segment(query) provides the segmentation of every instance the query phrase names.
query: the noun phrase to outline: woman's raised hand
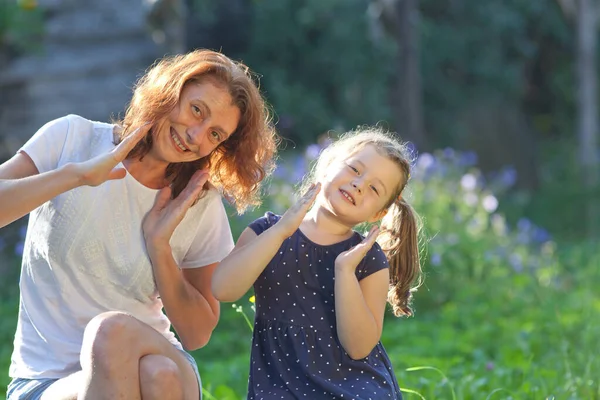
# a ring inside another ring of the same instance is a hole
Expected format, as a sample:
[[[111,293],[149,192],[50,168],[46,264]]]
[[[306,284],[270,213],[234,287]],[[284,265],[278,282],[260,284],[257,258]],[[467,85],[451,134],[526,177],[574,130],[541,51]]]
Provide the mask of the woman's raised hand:
[[[286,211],[280,220],[275,225],[282,235],[286,238],[292,235],[299,227],[304,218],[314,202],[321,187],[321,183],[313,183],[302,197]]]
[[[155,203],[144,219],[142,228],[147,247],[150,248],[161,246],[169,246],[170,239],[175,229],[183,219],[188,210],[198,198],[203,187],[207,181],[209,176],[208,172],[204,170],[198,170],[192,177],[183,191],[175,198],[171,198],[171,187],[166,187],[159,192],[156,198]]]
[[[115,168],[119,163],[123,161],[134,147],[149,131],[151,124],[148,123],[138,128],[125,138],[110,152],[102,154],[84,162],[75,165],[81,184],[91,186],[97,186],[108,180],[121,179],[126,176],[126,172],[124,168]]]

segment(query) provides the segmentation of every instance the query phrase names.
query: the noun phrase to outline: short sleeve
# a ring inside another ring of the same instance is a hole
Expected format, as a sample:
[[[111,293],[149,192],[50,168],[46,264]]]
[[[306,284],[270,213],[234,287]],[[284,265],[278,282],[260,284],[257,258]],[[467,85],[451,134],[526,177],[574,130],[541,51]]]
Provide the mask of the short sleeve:
[[[365,278],[374,273],[386,268],[389,268],[389,264],[385,254],[378,243],[376,241],[365,257],[358,266],[356,270],[356,276],[359,281]]]
[[[185,255],[180,266],[183,268],[193,268],[205,266],[221,261],[224,258],[232,251],[234,244],[228,218],[220,194],[213,190],[207,193],[207,203],[203,212],[197,222],[199,227],[188,251]]]
[[[277,223],[282,217],[271,212],[266,212],[264,216],[257,219],[247,226],[254,231],[258,235],[259,235]]]
[[[40,173],[51,171],[57,168],[66,143],[69,132],[70,125],[69,116],[50,121],[43,126],[25,143],[19,151],[27,154],[33,161]]]

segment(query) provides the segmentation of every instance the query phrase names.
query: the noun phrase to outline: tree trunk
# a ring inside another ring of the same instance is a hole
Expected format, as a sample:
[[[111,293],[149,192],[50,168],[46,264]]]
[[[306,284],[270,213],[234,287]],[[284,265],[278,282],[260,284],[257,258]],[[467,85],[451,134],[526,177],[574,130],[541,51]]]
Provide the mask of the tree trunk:
[[[596,0],[579,0],[576,23],[577,35],[577,80],[578,84],[577,99],[578,112],[577,131],[579,146],[578,156],[580,163],[583,184],[585,189],[586,205],[586,221],[588,228],[588,233],[594,236],[598,233],[599,216],[598,203],[595,199],[598,188],[600,165],[598,151],[598,109],[596,63],[598,8]]]
[[[396,117],[396,128],[402,136],[412,141],[421,152],[428,148],[429,144],[424,131],[422,108],[422,92],[419,57],[419,0],[396,0],[394,9],[396,13],[395,40],[398,45],[398,73],[396,77],[396,95],[392,97],[396,99],[395,111]]]

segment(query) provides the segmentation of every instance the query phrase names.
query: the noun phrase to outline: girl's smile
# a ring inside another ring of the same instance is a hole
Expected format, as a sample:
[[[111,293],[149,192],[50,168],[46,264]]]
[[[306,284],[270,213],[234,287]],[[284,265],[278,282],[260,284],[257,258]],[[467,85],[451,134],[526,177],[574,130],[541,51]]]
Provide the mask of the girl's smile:
[[[369,220],[379,215],[389,202],[391,196],[397,192],[403,178],[403,174],[397,163],[378,153],[374,146],[367,145],[349,157],[335,161],[324,178],[322,193],[322,206],[334,215],[352,226],[359,222]]]

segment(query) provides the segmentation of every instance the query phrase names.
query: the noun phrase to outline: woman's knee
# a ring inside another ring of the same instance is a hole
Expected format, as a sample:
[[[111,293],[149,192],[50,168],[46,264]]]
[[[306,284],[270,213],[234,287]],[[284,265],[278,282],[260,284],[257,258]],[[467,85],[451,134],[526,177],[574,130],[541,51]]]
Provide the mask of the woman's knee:
[[[81,354],[82,358],[82,367],[85,359],[89,356],[94,359],[95,364],[114,364],[116,358],[123,356],[129,356],[131,349],[132,341],[128,339],[133,335],[134,326],[137,322],[134,317],[124,313],[118,312],[107,312],[98,315],[91,320],[86,327],[84,334]]]
[[[141,394],[143,399],[183,399],[183,380],[181,372],[175,362],[166,356],[158,355],[146,355],[140,359],[139,366]]]

